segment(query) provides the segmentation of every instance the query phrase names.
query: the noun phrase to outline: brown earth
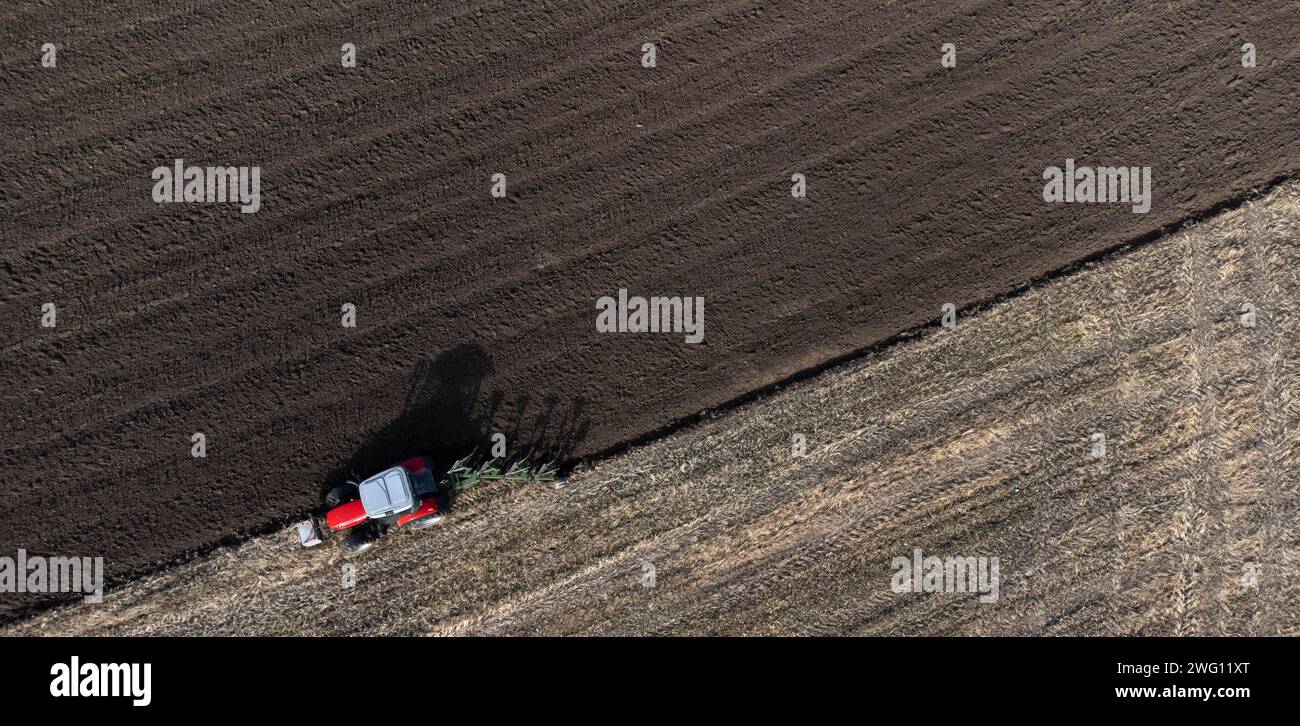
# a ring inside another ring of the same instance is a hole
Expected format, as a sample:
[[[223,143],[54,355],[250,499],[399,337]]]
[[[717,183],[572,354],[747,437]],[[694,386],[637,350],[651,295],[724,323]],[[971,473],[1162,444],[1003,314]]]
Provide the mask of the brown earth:
[[[104,603],[53,610],[0,632],[12,634],[980,634],[1300,635],[1300,260],[1300,183],[1245,208],[1053,281],[941,330],[934,330],[575,473],[560,485],[492,486],[472,491],[440,528],[394,533],[363,557],[345,561],[332,546],[303,551],[286,529],[108,592]],[[910,557],[917,547],[928,556],[999,557],[999,597],[988,603],[963,593],[899,594],[891,586],[893,557]],[[1255,327],[1242,325],[1242,304],[1256,307]],[[805,436],[806,455],[794,457],[793,435]],[[1105,435],[1105,456],[1094,456],[1094,435]]]
[[[446,459],[502,430],[513,443],[585,457],[936,318],[941,304],[982,301],[1083,257],[1181,220],[1300,167],[1299,34],[1292,4],[1199,2],[1138,7],[1123,2],[933,3],[594,2],[560,3],[241,2],[7,4],[0,11],[0,329],[3,420],[0,552],[105,556],[116,579],[317,506],[322,484],[424,450]],[[1137,216],[1124,205],[1049,205],[1041,201],[1041,171],[1065,160],[1154,166],[1154,208]],[[623,287],[642,294],[705,296],[706,342],[688,347],[679,335],[597,335],[594,299]],[[262,211],[242,216],[233,205],[155,205],[150,170],[178,158],[204,165],[260,165]],[[509,174],[509,198],[488,197],[491,173]],[[1259,68],[1241,68],[1239,47],[1249,40],[1259,49]],[[41,43],[60,45],[58,68],[38,66]],[[809,198],[790,198],[790,173],[808,174]],[[339,67],[342,42],[359,45],[359,68]],[[957,43],[959,67],[940,68],[939,44]],[[38,326],[42,303],[58,304],[58,328]],[[638,64],[644,42],[659,43],[658,68]],[[207,458],[189,457],[192,433],[208,436]],[[339,308],[358,305],[358,328],[340,327]],[[0,617],[31,601],[5,597]]]

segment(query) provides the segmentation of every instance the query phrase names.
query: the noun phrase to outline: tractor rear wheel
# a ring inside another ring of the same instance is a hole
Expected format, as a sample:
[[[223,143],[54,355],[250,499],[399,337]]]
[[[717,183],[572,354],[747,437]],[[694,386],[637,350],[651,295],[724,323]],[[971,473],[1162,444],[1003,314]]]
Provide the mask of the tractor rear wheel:
[[[340,539],[339,544],[339,548],[345,556],[351,556],[359,554],[367,550],[373,546],[375,537],[365,528],[358,528]]]

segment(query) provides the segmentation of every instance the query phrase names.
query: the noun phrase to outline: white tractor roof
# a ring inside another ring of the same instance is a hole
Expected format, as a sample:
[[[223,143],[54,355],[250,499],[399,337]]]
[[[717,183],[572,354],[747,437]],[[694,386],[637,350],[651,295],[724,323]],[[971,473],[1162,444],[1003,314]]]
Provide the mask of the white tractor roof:
[[[362,482],[359,487],[360,499],[369,518],[380,518],[411,508],[415,502],[406,470],[399,466],[380,473]]]

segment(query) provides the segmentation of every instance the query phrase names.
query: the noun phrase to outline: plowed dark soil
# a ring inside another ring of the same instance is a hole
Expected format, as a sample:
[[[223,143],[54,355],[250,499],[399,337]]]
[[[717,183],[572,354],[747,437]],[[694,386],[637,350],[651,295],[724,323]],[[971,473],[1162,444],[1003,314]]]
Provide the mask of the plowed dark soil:
[[[115,579],[317,506],[321,485],[419,451],[452,458],[501,430],[513,444],[586,457],[938,317],[942,303],[974,304],[1098,251],[1149,233],[1300,167],[1300,32],[1293,4],[1063,2],[967,3],[584,2],[580,3],[273,2],[8,4],[0,11],[0,273],[3,435],[0,552],[104,556]],[[1145,216],[1124,205],[1044,204],[1041,171],[1066,160],[1153,167],[1154,204]],[[245,216],[234,205],[154,204],[150,170],[178,158],[200,165],[260,165],[262,210]],[[594,301],[622,287],[635,294],[704,296],[705,342],[686,346],[681,334],[597,334]],[[341,43],[358,45],[358,68],[340,67]],[[40,67],[43,42],[59,44],[57,68]],[[508,174],[508,197],[489,196],[490,175]],[[807,174],[808,198],[791,198],[789,176]],[[957,44],[958,67],[940,67],[940,44]],[[641,45],[658,44],[657,68],[641,67]],[[40,327],[44,302],[57,304],[58,327]],[[1241,67],[1242,43],[1257,46],[1258,68]],[[357,327],[340,326],[340,305],[357,305]],[[207,457],[191,457],[192,433],[207,435]],[[1,617],[33,602],[9,596],[0,601]]]

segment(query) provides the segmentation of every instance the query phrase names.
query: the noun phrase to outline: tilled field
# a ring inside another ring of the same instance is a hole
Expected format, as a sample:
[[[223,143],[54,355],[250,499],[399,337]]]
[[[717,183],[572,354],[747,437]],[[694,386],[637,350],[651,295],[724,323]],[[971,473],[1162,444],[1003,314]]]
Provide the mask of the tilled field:
[[[1072,261],[1171,224],[1300,167],[1300,30],[1288,2],[1232,7],[1209,1],[1141,6],[1121,2],[935,3],[594,2],[576,3],[225,2],[8,4],[0,11],[0,345],[0,407],[7,425],[0,454],[0,551],[104,557],[115,580],[317,506],[322,485],[418,451],[451,458],[503,431],[514,445],[586,457],[938,317],[941,304],[983,301]],[[1153,166],[1152,212],[1133,215],[1127,205],[1044,204],[1041,171],[1065,161]],[[594,301],[623,287],[635,294],[704,296],[707,306],[705,341],[687,346],[680,335],[597,334]],[[242,215],[233,204],[154,204],[150,170],[180,157],[191,164],[261,166],[261,211]],[[790,174],[807,174],[808,198],[790,196]],[[958,67],[940,67],[940,44],[956,43]],[[357,44],[358,67],[340,67],[341,43]],[[57,68],[37,63],[44,42],[58,44]],[[507,197],[489,196],[491,174],[508,175]],[[1241,67],[1242,43],[1257,46],[1258,68]],[[641,66],[642,44],[657,43],[657,67]],[[339,325],[342,304],[357,305],[356,328]],[[44,303],[57,305],[57,327],[39,326]],[[193,433],[207,436],[207,457],[191,457]],[[6,596],[0,617],[32,603]]]
[[[1044,285],[945,329],[933,331],[576,473],[556,488],[543,485],[476,489],[440,528],[392,535],[360,559],[345,560],[330,546],[301,550],[288,530],[262,537],[110,592],[102,605],[78,605],[47,613],[8,629],[7,634],[1022,634],[1266,635],[1300,633],[1300,230],[1300,186],[1292,185],[1238,211]],[[910,558],[918,547],[928,557],[998,557],[1000,585],[992,602],[970,593],[898,593],[891,586],[893,558]],[[1249,302],[1257,312],[1253,327],[1243,324],[1242,305]],[[804,436],[805,454],[795,457],[794,436]]]

